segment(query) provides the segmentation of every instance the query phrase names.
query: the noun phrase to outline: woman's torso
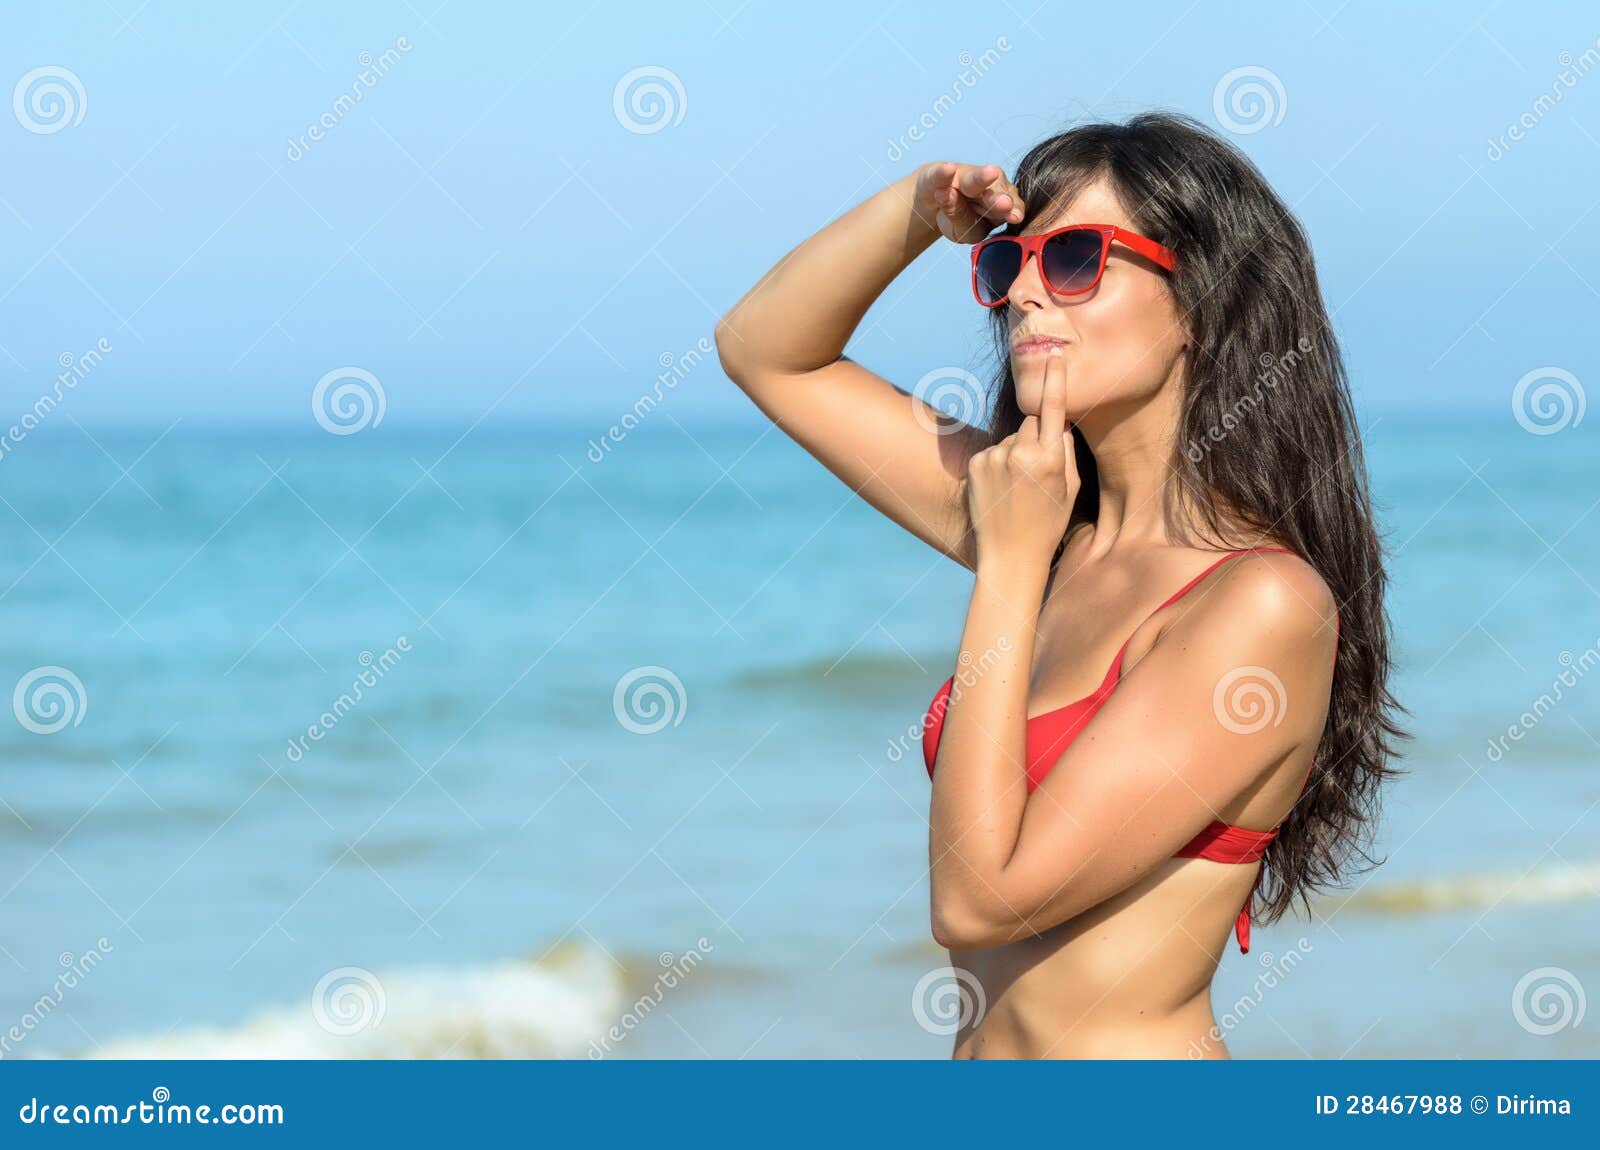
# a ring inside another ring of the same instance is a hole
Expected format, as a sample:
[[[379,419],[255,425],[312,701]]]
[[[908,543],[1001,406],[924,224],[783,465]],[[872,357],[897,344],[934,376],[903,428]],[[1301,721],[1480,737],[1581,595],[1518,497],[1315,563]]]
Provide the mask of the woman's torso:
[[[955,1041],[955,1058],[1229,1057],[1221,1036],[1215,1033],[1209,998],[1210,982],[1233,935],[1236,916],[1254,886],[1260,863],[1224,863],[1202,858],[1173,858],[1113,898],[1034,937],[986,950],[951,952],[951,966],[971,973],[983,995]],[[1202,597],[1191,595],[1150,616],[1150,611],[1217,557],[1188,549],[1163,548],[1133,566],[1074,571],[1070,585],[1054,595],[1062,572],[1075,570],[1070,548],[1053,575],[1037,625],[1028,712],[1032,718],[1095,693],[1124,642],[1122,677],[1150,651],[1161,633]],[[1223,821],[1247,827],[1274,828],[1293,803],[1314,749],[1308,749],[1218,812]]]
[[[1234,909],[1248,893],[1258,867],[1174,859],[1121,894],[1039,936],[980,951],[949,952],[952,967],[970,972],[983,993],[969,1024],[957,1034],[953,1054],[956,1058],[1228,1058],[1222,1036],[1214,1034],[1209,988],[1230,934]]]

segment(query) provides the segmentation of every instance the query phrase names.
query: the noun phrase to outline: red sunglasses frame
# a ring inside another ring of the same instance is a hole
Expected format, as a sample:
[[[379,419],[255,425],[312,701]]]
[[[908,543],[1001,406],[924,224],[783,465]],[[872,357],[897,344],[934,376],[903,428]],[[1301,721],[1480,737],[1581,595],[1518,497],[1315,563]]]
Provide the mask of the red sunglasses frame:
[[[985,308],[996,308],[1004,305],[1009,297],[1009,291],[997,301],[989,302],[983,299],[978,286],[979,259],[984,248],[999,243],[1018,244],[1022,252],[1018,275],[1026,268],[1029,258],[1038,258],[1041,278],[1052,293],[1059,295],[1078,295],[1093,290],[1103,277],[1112,241],[1118,241],[1137,253],[1144,256],[1170,272],[1176,270],[1176,256],[1171,250],[1139,234],[1114,225],[1096,224],[1075,224],[1032,235],[999,235],[986,238],[972,247],[972,288],[975,299]],[[1072,231],[1098,232],[1102,240],[1098,266],[1093,280],[1085,287],[1068,290],[1058,289],[1044,274],[1042,255],[1044,245],[1053,238]]]

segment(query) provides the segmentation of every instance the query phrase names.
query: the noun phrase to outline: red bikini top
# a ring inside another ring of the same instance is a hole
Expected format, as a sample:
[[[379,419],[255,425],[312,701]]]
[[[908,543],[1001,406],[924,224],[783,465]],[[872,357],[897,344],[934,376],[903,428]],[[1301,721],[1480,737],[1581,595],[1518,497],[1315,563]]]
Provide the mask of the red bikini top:
[[[1113,693],[1120,679],[1125,650],[1134,636],[1130,635],[1118,651],[1100,685],[1089,696],[1026,720],[1026,767],[1028,792],[1036,789],[1079,734]],[[1214,820],[1173,857],[1206,859],[1223,863],[1245,864],[1260,861],[1279,829],[1260,831]],[[936,693],[924,724],[923,747],[927,772],[931,779],[954,678],[949,678]],[[1259,553],[1295,553],[1288,548],[1264,547],[1229,552],[1207,567],[1156,608],[1145,621],[1179,600],[1221,565],[1240,555]],[[1249,952],[1249,905],[1264,872],[1259,872],[1234,927],[1241,952]]]

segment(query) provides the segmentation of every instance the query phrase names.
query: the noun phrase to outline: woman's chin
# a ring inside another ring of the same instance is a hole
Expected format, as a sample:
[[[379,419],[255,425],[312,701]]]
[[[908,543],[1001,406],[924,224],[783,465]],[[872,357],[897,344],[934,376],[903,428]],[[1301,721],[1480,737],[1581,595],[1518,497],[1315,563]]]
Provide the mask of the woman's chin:
[[[1018,407],[1023,416],[1039,417],[1042,405],[1042,393],[1024,393],[1019,391],[1017,395]],[[1096,404],[1084,401],[1084,396],[1070,396],[1066,414],[1067,422],[1076,422],[1080,417],[1088,415],[1095,408]]]

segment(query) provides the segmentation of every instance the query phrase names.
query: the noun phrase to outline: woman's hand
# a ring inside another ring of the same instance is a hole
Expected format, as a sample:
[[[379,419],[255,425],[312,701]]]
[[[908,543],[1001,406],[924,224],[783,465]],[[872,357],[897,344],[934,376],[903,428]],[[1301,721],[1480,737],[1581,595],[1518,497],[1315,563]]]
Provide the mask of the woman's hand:
[[[974,244],[983,239],[1000,224],[1020,223],[1025,214],[1025,206],[1019,193],[1000,168],[994,165],[969,165],[950,162],[925,164],[918,172],[914,194],[916,209],[921,218],[934,224],[942,235],[956,243]]]
[[[1064,535],[1081,485],[1075,462],[1074,441],[1065,421],[1067,372],[1054,355],[1046,359],[1041,414],[1025,416],[1017,432],[973,456],[968,465],[968,505],[977,540],[979,569],[997,562],[1047,570]]]

